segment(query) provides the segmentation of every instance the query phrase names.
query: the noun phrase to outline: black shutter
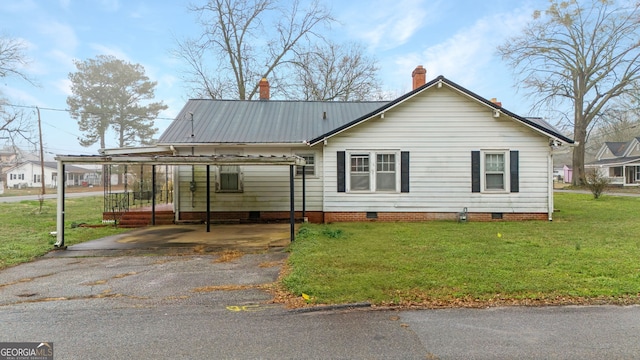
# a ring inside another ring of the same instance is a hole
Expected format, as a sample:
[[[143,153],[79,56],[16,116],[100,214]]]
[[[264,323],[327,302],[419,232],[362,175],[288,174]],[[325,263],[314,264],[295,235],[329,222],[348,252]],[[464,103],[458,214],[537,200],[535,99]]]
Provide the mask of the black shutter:
[[[346,184],[345,161],[345,151],[338,151],[337,154],[337,192],[346,192]]]
[[[472,188],[472,192],[480,192],[480,151],[471,151],[471,172]]]
[[[407,151],[402,151],[401,154],[401,192],[406,193],[410,192],[409,191],[409,152]]]
[[[510,152],[510,192],[519,192],[519,151],[515,150]]]

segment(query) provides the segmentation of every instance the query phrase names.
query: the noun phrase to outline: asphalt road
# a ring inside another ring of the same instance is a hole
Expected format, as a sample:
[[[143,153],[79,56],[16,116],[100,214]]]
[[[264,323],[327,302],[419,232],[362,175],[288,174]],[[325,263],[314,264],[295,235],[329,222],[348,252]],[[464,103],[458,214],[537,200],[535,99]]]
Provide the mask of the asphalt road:
[[[25,195],[23,196],[8,196],[0,197],[0,203],[5,202],[18,202],[26,200],[39,200],[39,195]],[[91,196],[102,195],[105,193],[102,191],[93,191],[91,192],[81,192],[73,193],[69,192],[65,193],[65,198],[73,198]],[[46,199],[56,199],[58,194],[45,194],[44,197]]]
[[[55,252],[39,260],[0,271],[0,342],[54,342],[55,359],[381,359],[636,359],[640,353],[640,307],[589,306],[585,307],[522,307],[401,311],[366,308],[322,308],[310,312],[288,309],[272,302],[272,295],[262,287],[276,280],[287,254],[279,251],[245,255],[231,261],[219,262],[216,254],[183,254],[179,256],[155,256],[143,250],[128,250],[127,256],[89,256],[83,251],[79,257],[70,251]]]

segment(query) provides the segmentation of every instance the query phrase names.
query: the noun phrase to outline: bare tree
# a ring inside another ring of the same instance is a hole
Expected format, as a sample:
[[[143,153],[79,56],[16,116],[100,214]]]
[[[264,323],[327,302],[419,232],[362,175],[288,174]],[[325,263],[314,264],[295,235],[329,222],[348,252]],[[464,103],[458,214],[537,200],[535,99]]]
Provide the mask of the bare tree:
[[[23,41],[5,36],[0,36],[0,78],[12,76],[16,76],[28,81],[31,82],[29,78],[20,68],[28,64],[28,59],[26,55],[26,46]]]
[[[3,103],[0,99],[0,139],[7,140],[10,144],[14,146],[18,144],[28,143],[30,145],[35,146],[37,145],[32,138],[34,138],[33,119],[25,111],[21,109],[7,110],[6,108],[2,108]]]
[[[627,92],[640,78],[640,4],[621,0],[618,6],[614,0],[550,0],[551,4],[544,12],[536,11],[532,22],[526,26],[521,34],[512,38],[498,48],[498,52],[522,79],[521,86],[530,90],[530,94],[538,99],[538,104],[544,104],[552,107],[570,105],[572,110],[574,137],[577,143],[573,152],[573,183],[580,186],[585,181],[584,158],[589,127],[607,108],[611,100]]]
[[[341,45],[328,42],[325,46],[319,45],[313,46],[311,50],[299,54],[294,61],[295,67],[293,71],[295,75],[294,79],[295,83],[291,85],[294,94],[290,97],[306,100],[331,101],[337,100],[342,101],[365,101],[380,95],[381,91],[380,82],[377,76],[378,69],[375,58],[366,56],[362,46],[352,43]]]
[[[3,98],[0,92],[0,139],[7,140],[14,146],[23,140],[31,144],[35,144],[32,140],[32,120],[23,110],[19,109],[9,110],[6,105],[7,101]],[[33,83],[29,77],[20,69],[27,65],[29,61],[26,55],[26,45],[21,40],[4,36],[0,36],[0,78],[11,77],[18,77],[31,83]]]
[[[319,26],[333,22],[330,13],[314,0],[307,9],[302,9],[299,0],[280,5],[277,0],[207,0],[206,4],[199,6],[191,6],[190,10],[197,13],[204,32],[198,39],[190,39],[179,42],[175,55],[186,61],[191,70],[188,75],[192,84],[197,84],[198,94],[216,98],[227,97],[248,100],[256,95],[260,78],[268,76],[272,89],[277,90],[279,76],[276,70],[291,61],[293,52],[300,46],[302,40],[322,37],[317,31]],[[205,64],[218,64],[215,66],[205,66]]]

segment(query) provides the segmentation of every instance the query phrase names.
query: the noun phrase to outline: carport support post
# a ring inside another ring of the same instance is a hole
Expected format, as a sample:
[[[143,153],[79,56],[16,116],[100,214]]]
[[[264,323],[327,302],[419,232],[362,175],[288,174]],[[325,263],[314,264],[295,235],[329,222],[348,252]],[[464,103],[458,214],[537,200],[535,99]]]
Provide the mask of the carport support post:
[[[210,165],[206,165],[206,203],[207,201],[206,210],[206,233],[210,232]]]
[[[64,205],[65,179],[66,181],[65,166],[60,159],[57,165],[57,176],[58,180],[57,189],[57,213],[56,236],[56,242],[53,247],[60,248],[64,248],[64,215],[65,207]]]
[[[155,200],[156,192],[155,194],[156,188],[156,165],[152,165],[152,225],[155,226],[156,224],[156,216],[155,207],[156,203]]]
[[[290,240],[292,243],[295,239],[295,216],[294,203],[295,205],[294,196],[294,165],[290,165]]]
[[[302,169],[302,215],[303,223],[306,217],[306,168],[303,164]]]

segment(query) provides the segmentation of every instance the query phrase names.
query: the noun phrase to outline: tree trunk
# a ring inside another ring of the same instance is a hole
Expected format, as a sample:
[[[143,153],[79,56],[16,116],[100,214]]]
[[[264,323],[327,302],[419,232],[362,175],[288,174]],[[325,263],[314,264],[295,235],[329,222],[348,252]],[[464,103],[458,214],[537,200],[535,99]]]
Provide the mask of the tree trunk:
[[[580,113],[576,114],[574,129],[574,137],[575,145],[573,151],[572,172],[572,184],[578,186],[585,184],[585,175],[584,164],[587,129],[587,124],[585,123],[584,116]],[[577,109],[580,106],[576,106]]]

